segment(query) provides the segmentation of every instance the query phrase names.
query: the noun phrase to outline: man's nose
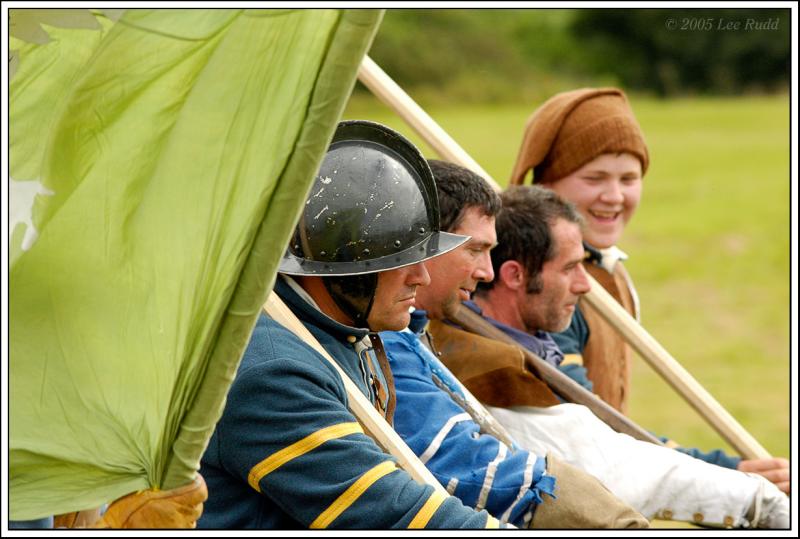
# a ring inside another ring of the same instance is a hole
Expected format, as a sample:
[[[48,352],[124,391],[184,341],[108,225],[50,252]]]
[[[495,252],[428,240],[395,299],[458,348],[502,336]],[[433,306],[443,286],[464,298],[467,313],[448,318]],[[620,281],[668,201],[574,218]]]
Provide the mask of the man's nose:
[[[603,191],[601,195],[601,200],[606,203],[615,204],[620,204],[624,202],[624,195],[619,179],[611,179],[613,180],[605,182]]]
[[[494,275],[490,253],[487,251],[481,255],[475,271],[473,274],[473,278],[478,281],[486,282],[490,282],[494,279]]]
[[[426,286],[430,284],[431,280],[430,275],[424,263],[420,262],[409,267],[409,270],[407,282],[409,286]]]
[[[591,288],[591,285],[589,281],[588,275],[582,264],[578,264],[576,267],[576,276],[573,282],[571,290],[573,294],[579,295],[583,295],[589,292]]]

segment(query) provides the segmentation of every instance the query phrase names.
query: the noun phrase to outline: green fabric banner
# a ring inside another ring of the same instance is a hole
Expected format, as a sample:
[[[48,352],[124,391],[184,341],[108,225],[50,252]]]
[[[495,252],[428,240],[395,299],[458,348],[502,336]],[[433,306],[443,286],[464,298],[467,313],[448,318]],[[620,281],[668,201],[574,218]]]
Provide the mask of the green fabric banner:
[[[9,383],[10,506],[12,519],[29,519],[94,507],[138,489],[175,487],[192,481],[259,311],[274,281],[275,271],[322,156],[355,81],[358,66],[372,39],[383,12],[374,10],[163,10],[127,10],[116,22],[99,11],[75,24],[59,24],[57,16],[43,21],[50,40],[27,39],[24,31],[15,34],[11,9],[14,74],[10,86],[10,164]],[[29,32],[38,25],[18,25]]]

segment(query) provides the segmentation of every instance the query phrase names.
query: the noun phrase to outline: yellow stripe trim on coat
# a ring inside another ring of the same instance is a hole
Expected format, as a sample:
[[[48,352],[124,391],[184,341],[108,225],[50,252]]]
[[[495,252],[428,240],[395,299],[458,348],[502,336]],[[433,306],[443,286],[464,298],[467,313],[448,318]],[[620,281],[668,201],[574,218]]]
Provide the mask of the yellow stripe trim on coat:
[[[563,360],[560,364],[561,366],[566,365],[572,364],[583,365],[583,360],[582,355],[578,354],[566,354]]]
[[[500,523],[498,519],[489,515],[487,519],[487,522],[485,526],[485,529],[497,529],[500,527]]]
[[[438,491],[434,491],[419,511],[408,525],[408,529],[422,529],[424,528],[446,498],[446,496]]]
[[[248,476],[248,484],[260,493],[259,481],[264,477],[286,463],[314,449],[327,441],[356,433],[363,433],[361,426],[356,422],[333,425],[319,430],[268,457],[253,467]]]
[[[323,529],[328,527],[337,517],[351,506],[371,485],[384,476],[398,469],[393,461],[385,461],[374,467],[365,473],[357,480],[344,492],[324,511],[310,524],[310,528],[315,529]]]

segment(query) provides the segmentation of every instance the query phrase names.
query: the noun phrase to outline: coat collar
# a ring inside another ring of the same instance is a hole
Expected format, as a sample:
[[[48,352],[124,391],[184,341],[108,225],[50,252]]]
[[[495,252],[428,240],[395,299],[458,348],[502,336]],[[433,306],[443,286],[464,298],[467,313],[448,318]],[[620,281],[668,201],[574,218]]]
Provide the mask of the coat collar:
[[[342,324],[322,312],[308,293],[292,278],[283,274],[279,274],[274,290],[301,321],[310,323],[324,330],[338,340],[351,342],[353,336],[359,341],[367,337],[370,332],[368,328],[356,328]]]
[[[617,262],[628,260],[628,255],[623,251],[615,246],[603,249],[598,249],[584,242],[585,258],[594,264],[600,266],[609,273],[613,273]]]

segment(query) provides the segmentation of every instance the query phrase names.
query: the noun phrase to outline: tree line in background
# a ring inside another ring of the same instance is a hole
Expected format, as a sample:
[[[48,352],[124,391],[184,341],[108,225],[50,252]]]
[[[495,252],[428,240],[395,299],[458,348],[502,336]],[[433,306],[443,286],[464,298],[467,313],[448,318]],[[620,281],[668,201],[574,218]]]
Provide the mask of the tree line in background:
[[[388,9],[370,54],[397,82],[429,100],[446,94],[450,99],[481,101],[504,101],[547,96],[570,86],[617,84],[629,90],[668,96],[707,94],[726,95],[787,91],[790,80],[790,9],[706,9],[672,8],[668,9],[471,9]]]

